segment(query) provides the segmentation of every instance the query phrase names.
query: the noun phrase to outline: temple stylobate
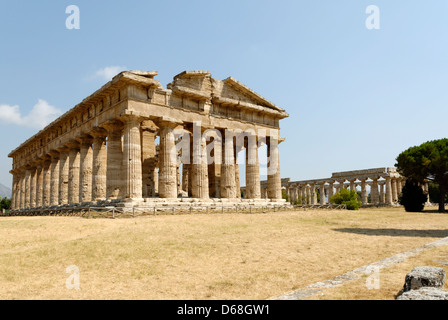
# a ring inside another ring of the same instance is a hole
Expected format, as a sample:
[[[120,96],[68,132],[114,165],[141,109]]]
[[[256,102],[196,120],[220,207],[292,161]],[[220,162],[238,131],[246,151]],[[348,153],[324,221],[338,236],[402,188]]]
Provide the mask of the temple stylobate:
[[[225,202],[251,201],[282,202],[279,145],[281,141],[279,121],[289,116],[285,111],[232,77],[222,80],[213,79],[209,71],[186,71],[178,74],[165,89],[156,78],[157,71],[126,71],[119,74],[97,91],[23,143],[9,154],[13,161],[11,173],[13,177],[12,209],[17,210],[86,204],[105,205],[116,204],[125,205],[144,205],[153,201],[180,201],[191,199],[206,202],[218,199]],[[266,156],[269,164],[267,193],[262,201],[259,162],[261,156]],[[241,150],[245,150],[245,170],[246,198],[241,200],[238,158]],[[259,154],[258,148],[267,145],[267,155]]]

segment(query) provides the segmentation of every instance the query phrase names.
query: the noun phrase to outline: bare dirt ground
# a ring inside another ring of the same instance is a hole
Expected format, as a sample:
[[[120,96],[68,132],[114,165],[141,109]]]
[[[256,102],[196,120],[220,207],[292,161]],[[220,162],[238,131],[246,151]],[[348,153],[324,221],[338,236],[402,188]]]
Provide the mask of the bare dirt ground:
[[[267,299],[335,277],[355,268],[416,248],[448,236],[448,215],[430,211],[419,213],[407,213],[401,208],[363,209],[357,211],[333,210],[316,210],[247,214],[197,214],[148,216],[124,219],[90,219],[74,217],[0,217],[0,299],[263,299]],[[448,268],[448,247],[443,247],[427,250],[403,262],[381,270],[379,289],[367,289],[365,278],[346,282],[342,285],[322,292],[306,299],[393,299],[404,283],[404,277],[414,266],[429,265]],[[73,265],[79,269],[79,290],[67,288],[66,281],[71,275],[65,269]]]

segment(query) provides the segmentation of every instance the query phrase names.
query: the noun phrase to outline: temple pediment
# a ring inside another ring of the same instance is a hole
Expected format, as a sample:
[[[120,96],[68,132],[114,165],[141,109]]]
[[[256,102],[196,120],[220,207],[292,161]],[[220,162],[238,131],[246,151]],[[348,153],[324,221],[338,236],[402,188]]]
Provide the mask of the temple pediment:
[[[170,84],[166,88],[172,90],[173,94],[188,98],[195,99],[208,102],[214,105],[214,110],[219,114],[225,113],[226,116],[232,116],[232,112],[247,112],[259,114],[264,114],[276,119],[282,119],[289,116],[284,110],[232,77],[229,77],[224,80],[213,79],[209,71],[184,71],[176,76]]]

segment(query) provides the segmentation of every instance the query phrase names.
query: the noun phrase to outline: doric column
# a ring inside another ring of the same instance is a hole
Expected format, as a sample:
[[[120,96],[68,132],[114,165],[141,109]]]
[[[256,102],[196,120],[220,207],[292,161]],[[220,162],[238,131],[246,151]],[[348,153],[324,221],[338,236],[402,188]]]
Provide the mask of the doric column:
[[[69,163],[68,159],[69,153],[69,148],[65,147],[62,147],[57,149],[60,153],[59,164],[59,205],[64,205],[68,204],[68,191],[69,171]]]
[[[293,192],[293,188],[288,185],[287,184],[285,191],[286,189],[286,193],[290,203],[292,204]]]
[[[142,122],[140,129],[141,131],[142,159],[142,196],[148,198],[155,197],[156,193],[156,173],[156,146],[155,142],[157,129],[158,129],[153,122],[149,120],[146,120]],[[184,180],[185,167],[185,163],[183,166],[183,178]]]
[[[141,146],[140,123],[143,119],[143,118],[131,115],[122,116],[122,120],[124,123],[124,129],[123,162],[124,198],[131,199],[142,199],[142,155]]]
[[[41,161],[37,163],[36,172],[36,195],[35,206],[38,207],[42,207],[43,203],[43,191],[44,185],[43,181],[44,171],[44,163],[41,159]]]
[[[76,139],[80,142],[80,168],[79,191],[79,202],[84,203],[91,202],[92,198],[92,176],[93,156],[92,145],[93,141],[93,137],[89,135],[84,135]]]
[[[384,191],[385,183],[381,183],[380,185],[379,183],[379,202],[381,203],[385,203],[385,195]]]
[[[167,121],[162,121],[155,123],[159,128],[160,141],[159,148],[159,169],[158,186],[159,198],[177,198],[178,193],[177,190],[177,152],[175,142],[174,129],[178,124],[178,123]]]
[[[311,192],[311,186],[307,184],[305,187],[305,204],[309,205],[312,204],[311,194],[310,190]]]
[[[16,171],[12,170],[11,169],[10,173],[13,177],[12,180],[12,186],[11,205],[11,209],[15,210],[16,208],[17,210],[17,194],[18,176]]]
[[[36,191],[37,185],[37,172],[36,167],[32,167],[30,171],[31,172],[30,179],[30,208],[34,208],[36,207],[36,203],[37,189]]]
[[[297,203],[298,201],[298,187],[299,186],[295,185],[293,187],[293,204]],[[280,190],[281,192],[281,188],[280,186]]]
[[[268,198],[277,200],[282,199],[281,185],[280,164],[279,151],[278,140],[278,136],[275,135],[268,138],[267,141],[268,170],[267,181],[268,194]]]
[[[328,202],[331,203],[331,200],[330,202],[332,195],[333,197],[334,191],[333,181],[330,181],[328,187]]]
[[[345,188],[345,180],[341,180],[340,182],[339,180],[339,191],[340,191]]]
[[[356,193],[356,185],[355,183],[356,179],[351,180],[349,181],[350,183],[350,191],[353,191],[353,189]]]
[[[261,197],[260,186],[260,174],[259,170],[258,147],[257,138],[254,134],[248,138],[248,141],[246,147],[246,185],[247,199],[258,199]]]
[[[21,175],[20,171],[16,170],[11,170],[10,173],[13,174],[13,190],[11,202],[12,204],[12,209],[17,210],[21,208],[20,205],[20,191]]]
[[[25,172],[25,208],[30,208],[31,192],[31,168],[27,168]]]
[[[25,170],[21,172],[20,177],[20,209],[25,209],[26,207],[25,201],[26,197],[26,170]]]
[[[368,197],[367,192],[366,179],[361,179],[361,199],[362,205],[367,205],[368,203]]]
[[[49,153],[51,157],[51,173],[50,200],[49,205],[52,206],[57,206],[59,203],[59,178],[60,174],[59,169],[59,153],[55,151],[53,151]]]
[[[317,199],[315,185],[313,182],[311,185],[310,183],[310,204],[312,205],[316,204],[316,197]]]
[[[16,180],[15,204],[15,209],[22,209],[22,180],[23,172],[22,172],[18,170],[16,172],[16,176],[17,182]]]
[[[235,143],[234,142],[234,146],[235,170],[235,186],[236,198],[239,199],[241,198],[241,192],[240,177],[239,170],[238,155],[239,151]]]
[[[93,154],[92,177],[92,201],[98,201],[105,200],[107,196],[106,191],[107,185],[106,181],[107,163],[107,149],[106,142],[107,132],[105,129],[97,127],[92,132],[91,130],[90,135],[94,137],[93,142]]]
[[[391,178],[392,188],[392,198],[393,202],[398,201],[398,200],[397,183],[396,178]]]
[[[51,159],[48,155],[44,158],[43,167],[43,187],[42,202],[42,206],[47,207],[45,206],[50,206],[51,185]]]
[[[122,183],[122,168],[121,170],[123,156],[122,141],[122,136],[123,122],[116,120],[112,120],[107,122],[102,125],[108,132],[107,147],[107,167],[106,178],[107,182],[106,191],[106,196],[108,200],[114,199],[118,199],[121,197]]]
[[[222,198],[237,198],[236,190],[235,167],[234,140],[234,136],[226,129],[222,142],[222,156],[221,173],[220,194]]]
[[[189,186],[190,180],[189,174],[190,172],[190,164],[183,163],[182,170],[182,190],[188,194],[190,194]]]
[[[192,154],[193,160],[191,165],[192,187],[192,198],[207,199],[209,198],[209,190],[208,169],[206,149],[206,137],[202,133],[203,128],[202,128],[194,122],[193,127],[193,143]]]
[[[372,178],[371,191],[371,197],[372,203],[376,205],[379,204],[379,200],[378,185],[378,178]]]
[[[389,205],[392,205],[393,201],[392,187],[391,178],[389,177],[385,177],[386,181],[385,183],[386,185],[386,196],[385,203]]]
[[[80,143],[76,141],[72,141],[66,145],[70,148],[69,155],[69,171],[68,194],[68,204],[74,204],[79,203],[79,195],[80,173]]]
[[[302,185],[301,188],[301,203],[302,205],[306,205],[307,204],[306,197],[307,196],[306,189],[306,185]]]
[[[321,205],[325,205],[326,204],[325,195],[325,183],[321,183],[320,186],[320,203]]]

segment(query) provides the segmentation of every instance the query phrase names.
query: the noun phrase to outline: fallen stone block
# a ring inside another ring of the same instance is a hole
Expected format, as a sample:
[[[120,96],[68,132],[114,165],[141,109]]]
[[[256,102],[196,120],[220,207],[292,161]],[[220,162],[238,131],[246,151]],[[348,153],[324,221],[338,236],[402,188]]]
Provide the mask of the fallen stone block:
[[[412,290],[417,290],[424,287],[430,287],[443,289],[445,282],[445,272],[443,268],[435,267],[429,267],[425,266],[423,267],[418,267],[414,268],[411,272],[406,275],[405,279],[405,283],[402,290],[403,293]]]
[[[445,291],[439,288],[429,287],[423,287],[416,290],[411,290],[403,293],[402,295],[398,296],[396,300],[448,300],[448,291]]]

